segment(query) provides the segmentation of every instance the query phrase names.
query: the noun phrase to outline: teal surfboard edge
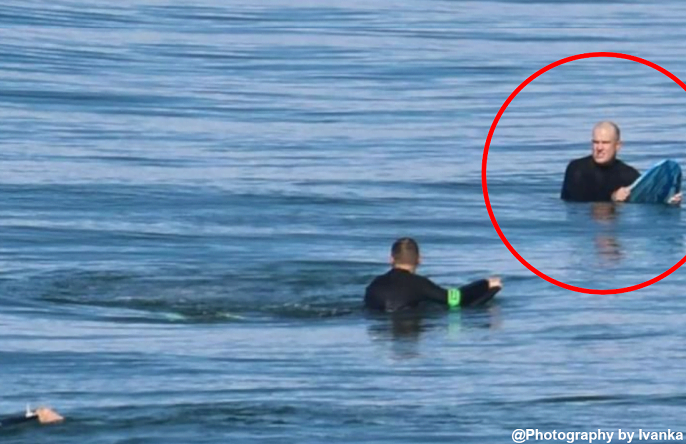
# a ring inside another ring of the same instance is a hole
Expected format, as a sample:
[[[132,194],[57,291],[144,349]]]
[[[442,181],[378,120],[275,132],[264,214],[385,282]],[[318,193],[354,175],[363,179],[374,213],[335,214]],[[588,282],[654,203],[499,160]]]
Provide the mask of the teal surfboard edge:
[[[673,159],[664,159],[651,167],[640,176],[630,187],[631,193],[627,202],[636,203],[666,203],[675,194],[681,191],[682,179],[682,171],[678,162]]]

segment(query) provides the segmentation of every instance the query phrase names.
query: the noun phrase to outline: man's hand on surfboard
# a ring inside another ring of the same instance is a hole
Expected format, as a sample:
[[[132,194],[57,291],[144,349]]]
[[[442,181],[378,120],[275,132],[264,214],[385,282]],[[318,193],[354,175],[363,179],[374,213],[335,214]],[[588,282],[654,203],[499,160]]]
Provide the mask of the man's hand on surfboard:
[[[42,424],[51,424],[60,422],[64,420],[64,418],[52,409],[44,407],[39,407],[41,408],[36,409],[35,413],[38,417],[38,421]]]
[[[492,277],[488,278],[489,285],[489,289],[491,289],[497,287],[502,288],[502,283],[500,278],[496,277]]]
[[[670,198],[667,203],[671,205],[680,205],[682,201],[682,195],[681,191]]]
[[[619,202],[623,202],[627,200],[630,194],[630,188],[628,187],[622,187],[618,189],[612,194],[612,200],[615,201]]]

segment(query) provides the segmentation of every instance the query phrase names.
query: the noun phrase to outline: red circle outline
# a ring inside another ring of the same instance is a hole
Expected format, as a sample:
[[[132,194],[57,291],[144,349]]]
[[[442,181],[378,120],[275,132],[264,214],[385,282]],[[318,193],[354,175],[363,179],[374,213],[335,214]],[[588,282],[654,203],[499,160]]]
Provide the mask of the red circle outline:
[[[495,129],[502,115],[513,99],[531,82],[542,74],[558,66],[572,61],[589,58],[606,57],[623,59],[637,62],[657,70],[671,79],[686,91],[686,84],[669,71],[654,63],[638,57],[621,53],[609,52],[593,52],[589,53],[579,54],[561,59],[538,70],[518,86],[510,95],[499,110],[490,128],[486,141],[482,162],[482,189],[489,216],[496,231],[506,247],[522,264],[539,277],[559,287],[577,292],[603,295],[625,293],[644,288],[661,280],[675,271],[686,262],[686,256],[666,271],[652,279],[636,285],[615,289],[599,290],[573,286],[556,280],[539,271],[520,256],[503,234],[494,216],[489,198],[486,175],[488,152]]]

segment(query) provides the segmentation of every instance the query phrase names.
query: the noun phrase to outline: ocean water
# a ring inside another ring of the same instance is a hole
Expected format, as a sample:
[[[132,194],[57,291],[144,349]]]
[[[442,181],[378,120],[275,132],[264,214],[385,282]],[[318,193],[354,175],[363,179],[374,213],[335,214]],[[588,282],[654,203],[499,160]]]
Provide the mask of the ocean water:
[[[496,114],[512,91],[537,70],[562,58],[586,52],[613,51],[645,58],[686,80],[686,4],[679,1],[405,1],[201,1],[184,4],[167,0],[8,2],[0,4],[0,415],[22,412],[26,404],[52,406],[68,419],[58,426],[28,426],[0,431],[0,443],[259,443],[511,442],[514,429],[573,432],[616,431],[684,431],[684,275],[680,269],[646,289],[613,295],[594,295],[564,290],[534,275],[507,250],[494,228],[485,205],[480,174],[486,137]],[[488,190],[495,218],[510,243],[532,266],[558,281],[589,289],[615,289],[640,284],[668,270],[686,254],[682,209],[658,206],[565,204],[558,197],[567,161],[589,154],[592,124],[609,118],[621,125],[624,144],[619,157],[642,171],[665,157],[684,163],[683,138],[686,92],[660,72],[633,61],[595,57],[568,63],[539,76],[512,101],[495,130],[487,162]],[[425,260],[419,271],[447,287],[489,275],[501,275],[505,286],[493,304],[479,309],[394,317],[369,315],[360,308],[365,285],[386,270],[390,244],[401,235],[418,239]]]

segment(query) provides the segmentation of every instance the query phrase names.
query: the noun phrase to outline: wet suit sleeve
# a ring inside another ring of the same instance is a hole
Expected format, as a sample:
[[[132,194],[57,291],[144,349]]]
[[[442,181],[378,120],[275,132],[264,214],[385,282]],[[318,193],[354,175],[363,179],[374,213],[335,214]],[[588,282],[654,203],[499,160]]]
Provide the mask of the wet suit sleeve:
[[[427,278],[422,278],[420,285],[420,290],[425,299],[442,304],[450,308],[461,306],[471,305],[489,293],[489,284],[488,280],[482,279],[460,287],[447,289],[437,285]]]
[[[24,415],[26,414],[19,415],[20,414],[12,416],[0,417],[0,428],[4,428],[7,427],[21,424],[29,422],[37,421],[38,417],[37,415],[29,416]]]

